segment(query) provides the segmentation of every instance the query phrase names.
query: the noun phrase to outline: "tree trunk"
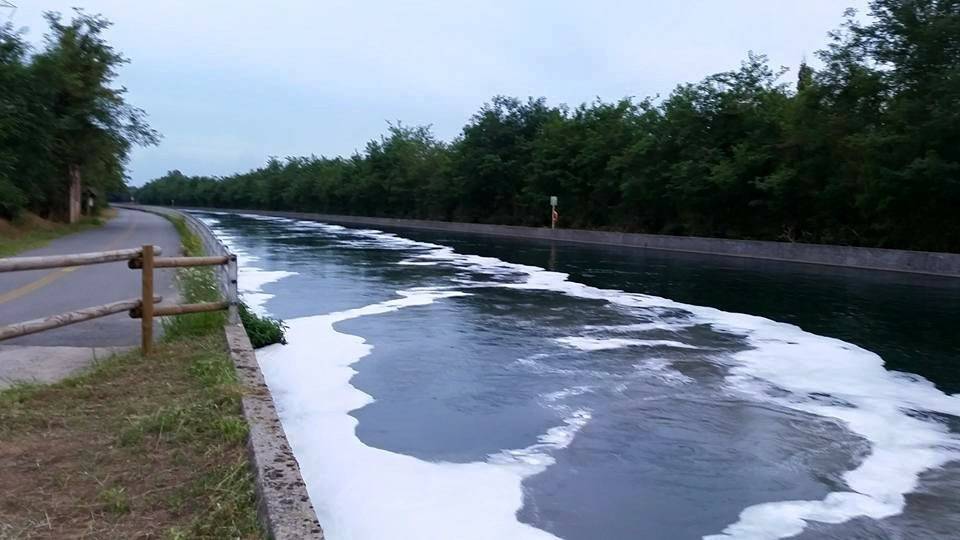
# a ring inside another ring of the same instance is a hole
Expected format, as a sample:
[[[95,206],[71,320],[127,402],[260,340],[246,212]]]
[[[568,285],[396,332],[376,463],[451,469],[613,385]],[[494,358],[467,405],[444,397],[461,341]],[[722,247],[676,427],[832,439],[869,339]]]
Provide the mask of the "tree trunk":
[[[82,198],[80,165],[69,165],[69,198],[68,205],[69,223],[73,224],[79,222],[81,213]]]

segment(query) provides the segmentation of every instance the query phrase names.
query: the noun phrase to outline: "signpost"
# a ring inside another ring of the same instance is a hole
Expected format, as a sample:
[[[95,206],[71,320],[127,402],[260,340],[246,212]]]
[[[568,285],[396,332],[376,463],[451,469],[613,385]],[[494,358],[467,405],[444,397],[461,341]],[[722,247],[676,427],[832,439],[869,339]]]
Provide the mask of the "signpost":
[[[556,208],[558,203],[558,196],[550,196],[551,214],[551,229],[555,229],[559,219],[559,215]]]

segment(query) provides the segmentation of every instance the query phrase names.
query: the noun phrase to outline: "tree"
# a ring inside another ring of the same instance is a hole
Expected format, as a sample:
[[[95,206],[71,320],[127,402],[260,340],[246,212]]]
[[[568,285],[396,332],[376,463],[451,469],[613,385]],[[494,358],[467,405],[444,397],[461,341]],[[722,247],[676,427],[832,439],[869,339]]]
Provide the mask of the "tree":
[[[960,0],[872,0],[869,9],[870,18],[861,23],[850,10],[841,31],[834,33],[833,42],[821,55],[826,65],[819,78],[844,133],[842,139],[849,164],[839,181],[845,188],[839,196],[853,199],[865,225],[858,232],[878,245],[903,246],[937,250],[960,244],[960,230],[954,212],[960,201],[960,10]]]
[[[457,194],[459,201],[458,217],[466,220],[509,223],[526,222],[543,209],[523,207],[519,198],[531,158],[532,144],[545,124],[561,115],[561,110],[547,106],[545,98],[529,99],[525,102],[515,98],[496,96],[478,112],[464,128],[462,136],[453,145],[453,162],[455,182],[460,188]]]
[[[50,156],[58,175],[69,188],[54,200],[57,206],[66,207],[68,219],[71,223],[79,219],[81,178],[87,176],[88,182],[106,190],[112,190],[123,184],[123,169],[133,144],[150,145],[158,143],[159,135],[147,125],[144,112],[128,104],[124,96],[126,89],[111,86],[117,75],[117,68],[128,61],[108,44],[101,35],[112,23],[98,15],[89,15],[77,9],[75,16],[69,23],[64,23],[59,13],[47,13],[46,18],[50,28],[45,49],[33,59],[33,66],[42,98],[49,108],[52,122]]]
[[[14,218],[26,207],[41,208],[45,205],[50,189],[51,165],[48,158],[48,150],[50,143],[50,118],[44,103],[36,97],[40,90],[34,78],[29,56],[29,48],[21,35],[8,24],[0,25],[0,88],[4,88],[0,95],[0,217]]]

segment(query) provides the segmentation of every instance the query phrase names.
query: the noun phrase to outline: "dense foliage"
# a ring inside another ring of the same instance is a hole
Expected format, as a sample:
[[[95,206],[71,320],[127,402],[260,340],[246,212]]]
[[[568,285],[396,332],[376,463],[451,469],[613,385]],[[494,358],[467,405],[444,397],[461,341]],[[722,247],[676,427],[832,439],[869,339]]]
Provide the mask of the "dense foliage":
[[[50,30],[42,50],[33,54],[23,36],[8,23],[0,26],[0,217],[14,217],[25,208],[47,217],[64,217],[68,195],[68,172],[72,168],[80,174],[84,186],[102,194],[124,188],[124,167],[132,144],[155,144],[158,135],[145,124],[143,112],[126,103],[123,88],[112,88],[116,68],[127,61],[104,41],[102,34],[111,24],[105,19],[78,11],[68,24],[56,13],[45,14]]]
[[[255,313],[244,303],[241,302],[238,307],[240,318],[253,347],[259,348],[278,343],[282,344],[286,344],[285,331],[287,327],[282,321],[266,316],[262,316]]]
[[[739,69],[680,86],[663,99],[598,101],[573,108],[549,106],[544,99],[495,98],[470,119],[459,137],[449,144],[433,138],[428,128],[391,125],[387,134],[350,158],[300,157],[270,160],[263,168],[222,178],[187,176],[175,170],[139,190],[141,202],[236,208],[283,209],[351,214],[539,225],[549,222],[548,196],[559,195],[562,226],[680,234],[960,251],[960,51],[960,0],[872,0],[869,18],[860,23],[851,11],[820,56],[822,69],[802,65],[793,84],[782,82],[784,72],[771,69],[763,56],[751,54]]]

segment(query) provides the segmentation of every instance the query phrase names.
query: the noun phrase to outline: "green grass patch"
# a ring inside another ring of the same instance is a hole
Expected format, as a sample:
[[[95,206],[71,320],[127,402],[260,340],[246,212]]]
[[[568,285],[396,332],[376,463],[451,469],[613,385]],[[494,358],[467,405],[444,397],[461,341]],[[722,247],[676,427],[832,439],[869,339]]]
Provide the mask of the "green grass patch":
[[[226,314],[222,311],[173,316],[163,319],[164,331],[164,339],[171,340],[176,340],[188,337],[204,335],[217,331],[221,331],[226,321]],[[210,267],[178,268],[177,277],[183,303],[194,303],[220,301],[221,297],[214,272]]]
[[[186,256],[201,256],[205,255],[201,239],[190,229],[183,217],[164,214],[166,218],[171,221],[180,236],[182,247]]]

